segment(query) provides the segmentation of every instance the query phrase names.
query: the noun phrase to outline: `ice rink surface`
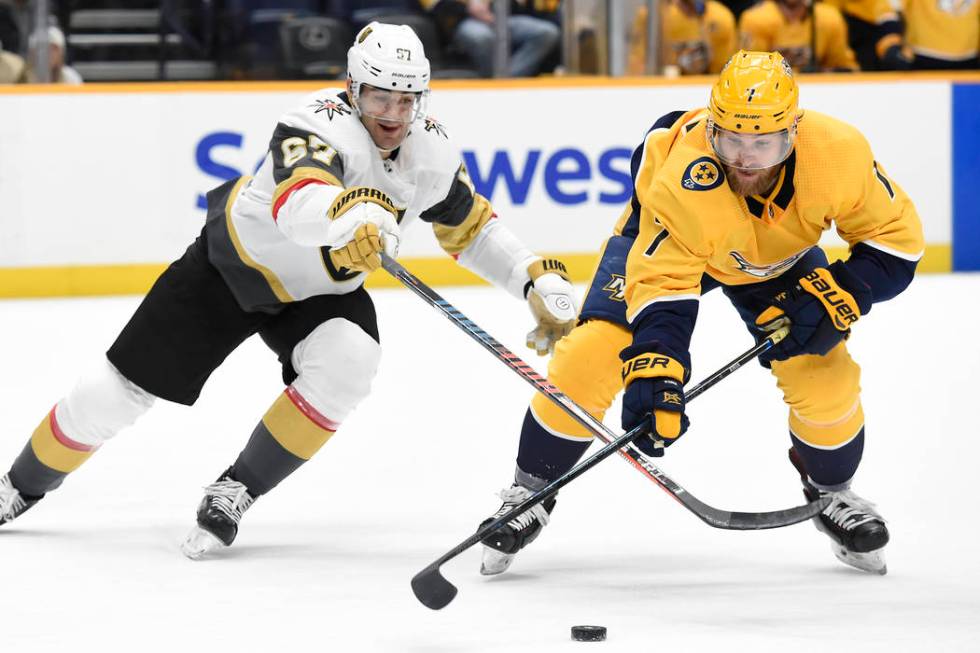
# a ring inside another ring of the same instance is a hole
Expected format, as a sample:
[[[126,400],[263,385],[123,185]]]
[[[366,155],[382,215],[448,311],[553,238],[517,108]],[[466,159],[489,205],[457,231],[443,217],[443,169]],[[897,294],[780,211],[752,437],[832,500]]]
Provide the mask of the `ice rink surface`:
[[[460,594],[446,609],[434,613],[417,602],[408,585],[413,574],[463,539],[500,504],[493,493],[510,482],[522,416],[533,389],[418,299],[404,290],[375,291],[385,356],[373,393],[314,459],[248,511],[238,541],[219,558],[195,563],[183,558],[176,547],[193,520],[202,489],[232,462],[257,421],[282,388],[276,359],[257,338],[247,342],[216,372],[194,409],[163,403],[111,442],[33,510],[0,530],[0,652],[109,651],[318,651],[418,653],[597,651],[980,651],[980,572],[977,475],[980,445],[978,424],[980,275],[926,276],[896,300],[878,306],[856,326],[850,349],[862,366],[868,447],[854,487],[890,519],[889,575],[873,577],[840,565],[811,523],[766,532],[726,532],[707,527],[625,463],[611,458],[561,492],[552,523],[503,577],[481,578],[477,547],[442,568]],[[662,468],[700,499],[723,509],[777,509],[802,502],[798,480],[787,459],[786,413],[771,376],[753,363],[690,404],[691,430],[662,460]],[[0,302],[0,466],[4,472],[40,420],[86,366],[97,360],[138,303],[136,298]],[[493,289],[444,288],[444,297],[542,371],[546,364],[522,346],[530,318],[524,306]],[[693,343],[694,379],[701,379],[752,343],[722,294],[706,295]],[[574,624],[600,624],[610,629],[605,643],[572,643],[568,631]],[[618,430],[618,403],[605,420]]]

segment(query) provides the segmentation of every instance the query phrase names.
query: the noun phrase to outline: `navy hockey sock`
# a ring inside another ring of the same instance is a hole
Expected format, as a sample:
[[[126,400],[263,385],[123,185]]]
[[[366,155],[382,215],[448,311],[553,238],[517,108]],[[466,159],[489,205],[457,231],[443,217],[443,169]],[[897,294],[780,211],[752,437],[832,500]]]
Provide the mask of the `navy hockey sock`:
[[[522,428],[517,463],[519,470],[525,474],[547,481],[556,479],[574,466],[584,453],[592,441],[579,438],[567,438],[554,435],[546,430],[536,419],[530,409],[527,410]]]
[[[858,434],[846,444],[836,449],[821,449],[808,445],[791,433],[793,447],[804,467],[811,481],[824,489],[844,488],[856,472],[862,458],[864,443],[864,428],[862,427]]]

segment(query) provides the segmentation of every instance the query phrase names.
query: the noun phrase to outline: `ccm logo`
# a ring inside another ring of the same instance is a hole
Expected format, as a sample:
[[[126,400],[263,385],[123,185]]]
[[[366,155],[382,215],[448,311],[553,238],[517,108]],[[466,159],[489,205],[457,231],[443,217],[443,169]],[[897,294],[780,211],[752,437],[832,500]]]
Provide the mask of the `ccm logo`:
[[[813,288],[820,296],[826,305],[833,308],[835,313],[834,318],[835,326],[840,330],[847,330],[851,324],[857,321],[859,316],[848,301],[840,296],[836,288],[823,279],[818,271],[812,271],[803,277],[811,283]]]
[[[626,363],[622,372],[623,380],[632,374],[644,369],[659,367],[667,368],[671,359],[663,356],[645,356],[632,359]]]

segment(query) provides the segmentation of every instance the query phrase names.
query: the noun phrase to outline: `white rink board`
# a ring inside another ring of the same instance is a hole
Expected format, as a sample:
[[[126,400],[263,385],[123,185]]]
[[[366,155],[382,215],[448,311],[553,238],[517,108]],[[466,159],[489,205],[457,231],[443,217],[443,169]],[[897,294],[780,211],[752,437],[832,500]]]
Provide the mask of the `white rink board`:
[[[202,226],[204,214],[197,197],[236,172],[251,173],[263,155],[278,116],[306,95],[305,91],[190,91],[186,93],[154,92],[0,95],[0,234],[0,267],[166,262],[178,256]],[[443,122],[472,163],[470,172],[488,184],[493,159],[507,163],[517,183],[509,184],[500,176],[488,192],[502,218],[534,249],[567,253],[592,253],[620,214],[627,191],[628,155],[657,117],[671,111],[705,104],[708,84],[676,86],[458,89],[435,90],[429,112]],[[880,162],[918,203],[928,244],[949,244],[951,237],[951,185],[950,82],[943,81],[836,83],[804,83],[800,104],[850,121],[866,134]],[[418,228],[408,234],[401,253],[409,257],[440,254],[428,229]]]

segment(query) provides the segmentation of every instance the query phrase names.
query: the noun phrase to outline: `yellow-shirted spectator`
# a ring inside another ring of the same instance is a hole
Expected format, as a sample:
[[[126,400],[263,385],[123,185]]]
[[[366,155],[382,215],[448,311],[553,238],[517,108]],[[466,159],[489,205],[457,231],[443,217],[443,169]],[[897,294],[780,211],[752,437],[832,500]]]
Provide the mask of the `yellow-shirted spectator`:
[[[682,75],[719,73],[724,65],[737,49],[736,21],[733,14],[726,6],[714,0],[670,0],[662,5],[661,28],[663,47],[663,65],[676,67]],[[631,38],[631,47],[628,67],[631,74],[643,74],[646,48],[646,29],[647,13],[645,7],[640,7],[635,15]]]
[[[913,69],[970,69],[980,67],[980,0],[902,0],[901,4],[906,26],[904,40],[914,54]]]
[[[857,70],[855,55],[848,44],[847,27],[841,12],[835,7],[821,2],[811,4],[804,0],[765,0],[741,14],[739,25],[742,49],[761,51],[779,51],[795,69],[805,71]]]
[[[838,8],[844,17],[848,31],[848,41],[862,70],[894,69],[909,69],[911,62],[911,52],[901,47],[903,29],[898,13],[891,0],[822,0]]]

